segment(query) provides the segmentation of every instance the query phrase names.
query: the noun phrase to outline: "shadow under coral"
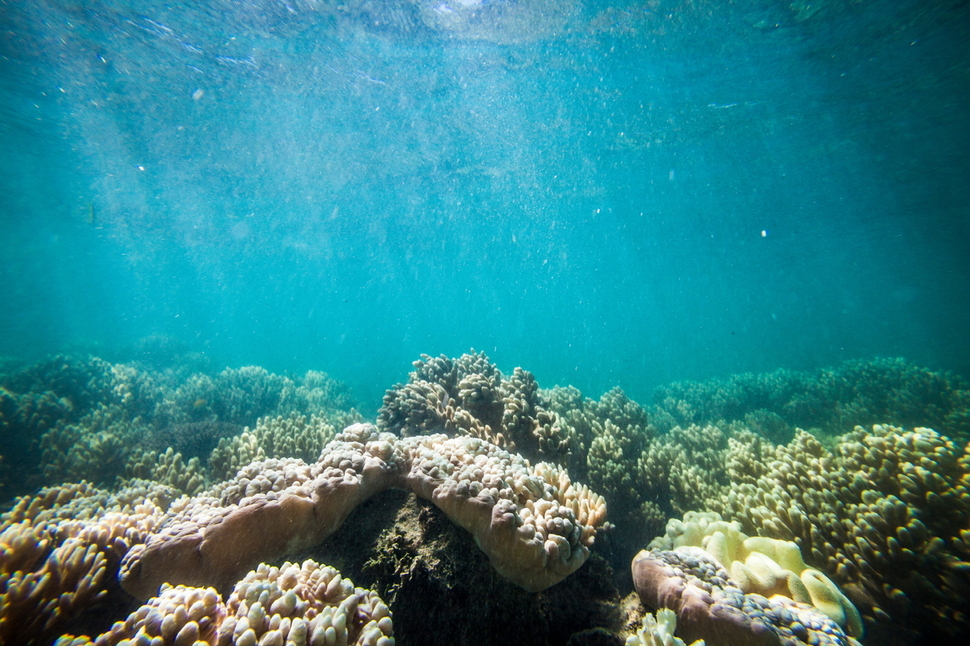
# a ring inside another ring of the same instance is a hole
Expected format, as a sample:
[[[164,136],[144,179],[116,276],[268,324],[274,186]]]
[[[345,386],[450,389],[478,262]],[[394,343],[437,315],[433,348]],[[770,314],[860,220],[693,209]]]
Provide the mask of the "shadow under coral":
[[[618,637],[602,642],[603,633],[617,634],[621,621],[613,571],[595,551],[578,571],[544,592],[528,593],[497,574],[470,534],[455,525],[431,503],[405,491],[386,491],[361,505],[325,543],[299,556],[313,558],[334,566],[358,585],[376,590],[392,610],[396,643],[450,646],[518,643],[558,645],[590,643],[590,635],[598,635],[596,643],[623,643]]]

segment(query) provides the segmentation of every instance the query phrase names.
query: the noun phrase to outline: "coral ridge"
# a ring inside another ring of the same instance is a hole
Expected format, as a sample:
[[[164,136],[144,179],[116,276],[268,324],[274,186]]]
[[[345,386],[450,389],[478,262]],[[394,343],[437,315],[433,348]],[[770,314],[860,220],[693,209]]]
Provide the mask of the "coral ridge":
[[[573,485],[563,469],[543,464],[533,467],[527,460],[477,438],[436,435],[401,439],[363,423],[347,427],[323,452],[319,461],[310,466],[297,459],[286,464],[290,476],[260,467],[262,478],[275,478],[269,489],[236,499],[238,486],[254,484],[245,477],[221,485],[217,490],[184,502],[145,543],[130,550],[122,561],[120,575],[122,586],[137,598],[149,598],[164,583],[226,587],[257,562],[275,559],[316,545],[336,530],[354,508],[378,492],[393,486],[408,489],[438,506],[456,523],[471,532],[498,572],[524,589],[535,591],[545,589],[572,573],[585,562],[597,528],[605,523],[605,501],[582,486]]]

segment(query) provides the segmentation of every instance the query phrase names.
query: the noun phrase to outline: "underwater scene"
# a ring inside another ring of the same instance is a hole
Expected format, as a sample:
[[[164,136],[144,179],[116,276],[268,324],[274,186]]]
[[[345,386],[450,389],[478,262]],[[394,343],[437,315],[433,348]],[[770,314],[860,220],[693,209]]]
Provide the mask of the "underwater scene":
[[[970,2],[948,0],[6,0],[0,15],[0,645],[426,646],[905,646],[962,642],[970,632]]]

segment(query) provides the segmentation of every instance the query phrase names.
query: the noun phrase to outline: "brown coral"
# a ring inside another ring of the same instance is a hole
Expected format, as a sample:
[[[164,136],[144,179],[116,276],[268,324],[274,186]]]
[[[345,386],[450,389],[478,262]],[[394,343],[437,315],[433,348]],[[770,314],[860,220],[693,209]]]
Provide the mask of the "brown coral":
[[[516,367],[511,377],[505,377],[485,354],[472,352],[453,360],[443,356],[435,358],[425,355],[414,363],[415,371],[410,374],[408,383],[397,385],[386,393],[376,424],[381,430],[405,436],[435,433],[476,437],[531,459],[553,460],[562,463],[570,458],[571,443],[561,428],[555,413],[544,408],[538,386],[532,374]]]
[[[38,496],[21,498],[11,511],[3,515],[0,533],[0,643],[30,643],[48,638],[57,632],[57,628],[107,593],[112,586],[119,562],[132,545],[139,543],[160,524],[163,510],[157,503],[170,492],[137,484],[116,494],[111,494],[83,484],[44,489]]]
[[[951,565],[957,560],[952,549],[970,517],[970,462],[953,442],[931,430],[919,428],[911,431],[878,424],[868,431],[859,427],[840,441],[836,455],[826,450],[814,437],[800,431],[788,446],[777,447],[764,475],[752,476],[712,505],[728,517],[739,519],[747,532],[798,542],[807,560],[833,577],[858,607],[871,625],[895,626],[897,632],[908,629],[925,633],[932,627],[943,634],[970,629],[967,598],[960,592],[970,586],[968,569]]]
[[[149,598],[165,582],[226,588],[254,564],[318,544],[337,528],[351,511],[370,496],[392,485],[399,477],[397,465],[401,458],[386,437],[379,437],[362,424],[348,428],[334,441],[319,462],[311,466],[299,460],[254,464],[252,474],[243,470],[236,479],[219,487],[226,498],[226,505],[213,495],[204,495],[186,503],[145,545],[136,547],[122,563],[121,578],[123,587],[136,597]],[[247,475],[258,476],[268,487],[248,488],[253,480]]]

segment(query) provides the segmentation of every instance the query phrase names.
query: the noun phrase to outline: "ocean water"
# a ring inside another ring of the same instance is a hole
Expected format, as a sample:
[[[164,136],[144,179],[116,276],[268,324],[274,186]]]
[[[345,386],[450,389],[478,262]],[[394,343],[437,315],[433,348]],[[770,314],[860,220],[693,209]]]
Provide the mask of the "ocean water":
[[[448,9],[401,1],[350,3],[257,1],[243,2],[13,2],[3,5],[0,201],[2,296],[0,354],[33,358],[72,347],[122,355],[144,337],[162,335],[210,357],[216,366],[262,365],[275,372],[323,369],[375,402],[420,353],[455,355],[476,347],[501,365],[527,365],[544,385],[571,384],[593,393],[618,385],[642,399],[659,383],[781,368],[810,369],[860,357],[901,356],[934,368],[970,372],[968,275],[970,98],[967,6],[961,2],[825,1],[798,8],[786,2],[488,3],[494,14],[435,22]]]
[[[801,424],[834,437],[858,424],[930,425],[966,442],[970,339],[970,4],[962,0],[631,0],[206,0],[202,2],[14,0],[0,3],[0,394],[25,404],[0,411],[0,429],[30,430],[0,442],[0,500],[89,474],[61,462],[40,432],[144,430],[136,405],[116,427],[98,417],[98,400],[50,405],[47,427],[25,414],[63,379],[76,387],[111,362],[119,388],[153,380],[151,432],[218,422],[197,458],[262,415],[311,410],[233,400],[239,383],[270,383],[245,365],[331,389],[324,377],[302,380],[309,369],[336,379],[341,414],[352,406],[373,422],[387,389],[406,381],[417,358],[482,351],[509,376],[516,365],[531,371],[541,387],[574,386],[593,399],[617,386],[649,410],[653,432],[720,420],[736,421],[783,445]],[[966,633],[965,603],[926,631],[935,639]],[[790,399],[762,402],[753,395],[731,415],[721,395],[781,390]],[[775,375],[700,387],[667,384],[731,378],[742,373]],[[198,381],[178,390],[195,370],[218,376],[205,396]],[[966,562],[944,581],[966,597]],[[919,620],[898,617],[910,643],[919,643]],[[102,473],[127,476],[121,451]],[[626,569],[633,538],[612,555]],[[970,549],[947,527],[953,555]],[[694,406],[664,408],[657,392]],[[920,608],[933,607],[915,588],[904,588]],[[646,435],[623,457],[635,465]],[[144,370],[137,382],[122,365],[134,361]],[[883,633],[867,644],[897,643]],[[163,449],[142,437],[138,449]]]

